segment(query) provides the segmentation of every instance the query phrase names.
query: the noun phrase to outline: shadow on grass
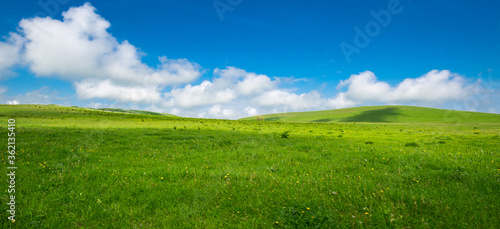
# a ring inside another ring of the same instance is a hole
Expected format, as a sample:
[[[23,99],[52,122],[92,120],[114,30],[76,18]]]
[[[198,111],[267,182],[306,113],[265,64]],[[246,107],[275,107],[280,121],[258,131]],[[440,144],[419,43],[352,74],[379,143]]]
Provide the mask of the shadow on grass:
[[[334,119],[330,119],[326,118],[328,119],[321,119],[310,121],[315,123],[330,122],[336,120]]]
[[[399,108],[391,107],[389,108],[365,111],[360,114],[350,117],[349,117],[339,120],[339,122],[389,122],[393,121],[392,117],[393,118],[399,115],[400,115],[400,113]]]
[[[264,119],[266,121],[278,121],[282,118],[278,117],[272,117]]]

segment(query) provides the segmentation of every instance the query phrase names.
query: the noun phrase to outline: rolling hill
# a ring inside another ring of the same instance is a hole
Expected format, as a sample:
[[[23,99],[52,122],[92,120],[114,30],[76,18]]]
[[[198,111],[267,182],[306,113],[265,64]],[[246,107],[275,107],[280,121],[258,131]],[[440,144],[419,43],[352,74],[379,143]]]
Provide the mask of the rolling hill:
[[[500,123],[500,115],[496,114],[475,112],[460,111],[410,106],[366,106],[362,107],[348,108],[331,110],[304,112],[282,113],[249,117],[240,120],[260,120],[273,121],[296,122],[362,122],[385,123]]]
[[[65,106],[53,104],[48,105],[36,104],[21,104],[19,105],[0,105],[0,116],[3,116],[7,114],[12,115],[15,117],[47,118],[59,118],[63,117],[72,118],[79,118],[91,116],[98,117],[107,117],[112,119],[114,117],[132,117],[137,116],[146,117],[169,118],[181,118],[171,114],[137,110],[128,110],[116,108],[99,108],[101,109],[86,108],[74,106]]]
[[[122,113],[138,114],[155,115],[159,115],[176,117],[175,115],[164,113],[154,112],[150,111],[136,110],[129,110],[117,108],[100,108],[96,110]]]

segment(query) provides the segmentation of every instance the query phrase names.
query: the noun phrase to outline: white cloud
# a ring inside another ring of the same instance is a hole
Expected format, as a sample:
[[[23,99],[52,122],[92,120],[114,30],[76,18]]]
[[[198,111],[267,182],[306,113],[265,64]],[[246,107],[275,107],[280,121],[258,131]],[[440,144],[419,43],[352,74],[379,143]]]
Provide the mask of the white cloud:
[[[161,85],[176,85],[188,83],[193,81],[199,78],[201,74],[200,70],[201,68],[198,64],[192,63],[186,59],[168,59],[164,56],[158,58],[161,63],[161,70],[150,75],[150,77],[157,81]]]
[[[213,81],[224,86],[229,86],[233,87],[241,95],[246,96],[250,96],[262,93],[262,92],[276,88],[277,82],[272,80],[268,76],[245,71],[241,69],[233,67],[228,67],[225,69],[215,69],[213,74],[220,77]]]
[[[80,99],[111,99],[120,102],[129,102],[146,104],[157,103],[161,101],[161,93],[156,90],[148,90],[147,88],[140,86],[124,86],[113,84],[110,80],[98,81],[87,80],[80,82],[76,82],[75,85],[76,91]]]
[[[182,88],[176,88],[165,94],[165,98],[169,99],[168,106],[173,106],[185,108],[190,108],[209,105],[226,104],[235,101],[237,98],[254,96],[275,88],[277,84],[265,75],[247,72],[245,70],[234,67],[228,67],[225,69],[215,69],[213,73],[214,77],[212,81],[206,80],[198,85],[194,85],[189,84]]]
[[[271,90],[273,91],[266,92],[254,99],[254,101],[260,106],[276,109],[283,111],[294,111],[312,109],[319,108],[323,106],[325,101],[317,91],[312,91],[308,93],[304,93],[300,94],[293,93],[282,90]]]
[[[414,102],[437,103],[442,103],[453,100],[458,100],[463,99],[468,96],[473,88],[471,86],[467,86],[465,80],[459,75],[446,70],[442,71],[433,70],[428,73],[416,79],[406,79],[395,88],[391,100],[398,102]]]
[[[57,75],[63,79],[80,80],[89,77],[99,77],[101,68],[101,64],[106,56],[113,53],[113,48],[120,44],[109,34],[106,31],[111,24],[105,20],[94,12],[96,10],[88,3],[80,7],[72,8],[63,13],[64,18],[62,22],[48,17],[44,18],[39,18],[23,19],[19,24],[21,30],[23,35],[27,40],[25,46],[25,57],[32,71],[41,76],[50,76]]]
[[[257,109],[256,109],[252,107],[248,107],[244,109],[244,111],[246,114],[246,116],[256,116],[258,114]]]
[[[322,97],[317,91],[312,91],[308,93],[298,94],[290,92],[285,89],[279,89],[279,80],[273,80],[269,77],[265,75],[246,71],[235,67],[227,67],[224,69],[215,69],[213,73],[214,77],[212,81],[206,80],[198,85],[193,85],[189,84],[182,88],[175,88],[165,94],[165,98],[169,100],[162,105],[168,108],[177,108],[181,110],[186,114],[201,114],[202,117],[223,118],[251,116],[259,114],[259,112],[265,112],[269,113],[278,111],[282,112],[312,109],[316,109],[324,107],[330,107],[328,101]],[[232,108],[222,109],[223,106]]]
[[[338,84],[337,89],[347,87],[347,91],[338,95],[346,100],[356,104],[371,103],[385,103],[404,104],[413,103],[411,104],[439,105],[451,101],[463,99],[470,95],[473,89],[473,85],[468,85],[464,78],[459,75],[446,70],[441,71],[433,70],[428,73],[418,78],[407,78],[394,87],[383,81],[378,81],[374,73],[368,71],[357,74],[351,75],[349,79],[342,81]]]
[[[209,108],[207,113],[202,113],[201,112],[200,117],[222,118],[230,119],[232,118],[236,118],[236,113],[233,109],[229,109],[225,108],[221,105],[216,105]]]
[[[227,80],[235,80],[243,77],[248,74],[245,70],[238,68],[230,66],[228,67],[225,68],[227,69],[221,69],[217,68],[213,71],[214,75],[218,75],[220,77],[218,78],[223,78]]]
[[[351,107],[355,106],[356,104],[355,102],[350,100],[346,98],[344,93],[338,93],[335,98],[331,99],[328,99],[326,103],[328,108],[337,109]]]
[[[19,24],[21,33],[25,40],[24,60],[36,75],[46,77],[55,77],[76,83],[79,98],[105,98],[115,100],[134,102],[149,102],[158,100],[159,91],[166,86],[188,83],[194,81],[201,75],[200,66],[185,59],[172,60],[165,57],[159,57],[159,64],[155,69],[141,62],[142,53],[127,41],[119,42],[107,31],[111,24],[99,15],[95,13],[95,9],[89,2],[80,7],[74,7],[63,13],[63,21],[47,18],[39,18],[23,19]],[[97,91],[91,89],[113,88],[109,91],[101,92],[96,95],[87,93]],[[124,95],[123,92],[132,92],[136,95]],[[148,93],[141,92],[148,89]]]
[[[270,78],[264,75],[258,75],[251,73],[253,74],[247,74],[243,80],[237,83],[236,88],[239,93],[246,96],[249,96],[262,93],[263,92],[274,88],[275,87],[273,82],[272,82]]]
[[[7,104],[11,105],[15,105],[20,104],[20,102],[16,100],[11,100],[13,101],[7,101]]]
[[[348,90],[345,94],[346,97],[351,100],[356,101],[371,102],[378,101],[387,97],[390,90],[390,85],[384,82],[378,82],[376,76],[371,72],[367,71],[356,75],[352,75],[348,80],[342,81],[338,84],[337,89],[348,86]]]
[[[219,87],[215,84],[209,81],[204,81],[199,85],[194,85],[196,86],[188,85],[182,88],[173,89],[170,93],[166,93],[165,96],[166,98],[170,98],[170,100],[167,104],[171,106],[177,106],[185,108],[188,108],[200,106],[211,105],[230,102],[236,98],[236,93],[232,89],[228,88],[223,88]]]

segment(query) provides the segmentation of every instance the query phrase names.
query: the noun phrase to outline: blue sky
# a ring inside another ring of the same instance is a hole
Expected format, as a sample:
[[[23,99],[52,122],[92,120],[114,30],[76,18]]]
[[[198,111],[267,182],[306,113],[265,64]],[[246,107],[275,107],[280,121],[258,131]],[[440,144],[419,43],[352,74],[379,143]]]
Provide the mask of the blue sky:
[[[267,113],[331,109],[368,105],[401,104],[500,113],[499,93],[500,49],[500,3],[496,1],[462,1],[440,0],[435,1],[401,0],[369,1],[269,1],[252,0],[120,1],[77,1],[59,0],[33,1],[7,1],[0,10],[0,97],[0,103],[51,103],[89,107],[115,107],[151,110],[192,117],[235,118]]]

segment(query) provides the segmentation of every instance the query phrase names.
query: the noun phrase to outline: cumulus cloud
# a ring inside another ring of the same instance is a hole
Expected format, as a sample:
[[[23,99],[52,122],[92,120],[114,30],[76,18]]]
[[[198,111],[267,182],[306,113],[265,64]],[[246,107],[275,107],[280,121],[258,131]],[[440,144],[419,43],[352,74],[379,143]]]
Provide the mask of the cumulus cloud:
[[[441,71],[433,70],[428,73],[418,78],[409,78],[405,79],[396,86],[392,86],[385,82],[378,80],[374,73],[367,71],[357,74],[352,75],[346,80],[342,81],[337,85],[337,89],[347,88],[347,91],[338,94],[337,99],[341,98],[355,104],[372,103],[383,103],[406,104],[410,103],[417,104],[427,104],[440,105],[450,101],[461,100],[467,97],[473,92],[474,86],[467,83],[465,79],[459,75],[446,70]]]
[[[320,93],[316,91],[312,91],[308,93],[297,94],[288,90],[279,88],[280,84],[280,79],[273,79],[267,75],[248,72],[242,69],[234,67],[227,67],[224,69],[215,69],[213,72],[214,79],[210,80],[206,80],[197,85],[189,84],[183,87],[175,88],[163,95],[166,101],[162,106],[170,109],[175,108],[175,111],[181,111],[189,116],[199,117],[222,118],[236,118],[248,116],[252,116],[264,113],[281,112],[305,110],[324,108],[335,108],[341,106],[341,104],[335,104],[324,98],[322,98]]]
[[[25,40],[24,59],[33,73],[38,76],[49,77],[55,77],[75,83],[79,97],[86,99],[96,98],[117,99],[123,101],[148,103],[158,101],[160,90],[166,86],[188,83],[194,81],[201,75],[200,66],[185,59],[172,60],[165,57],[159,57],[159,64],[155,69],[141,62],[141,58],[144,54],[127,41],[120,42],[107,31],[111,24],[95,12],[96,10],[89,2],[80,7],[74,7],[63,13],[63,21],[48,18],[39,18],[23,19],[19,24],[21,34]],[[111,90],[100,92],[96,95],[91,94],[107,88]]]
[[[224,82],[225,85],[236,82],[235,90],[241,95],[245,96],[249,96],[259,94],[265,91],[273,89],[277,87],[277,82],[271,80],[271,78],[266,75],[249,72],[238,68],[232,67],[228,67],[225,69],[215,69],[213,74],[219,76],[218,82]]]
[[[244,80],[239,82],[236,86],[237,91],[241,94],[247,96],[249,96],[262,93],[263,92],[273,88],[273,83],[270,78],[264,75],[255,75],[255,74],[251,76],[246,76]]]
[[[254,100],[258,105],[270,108],[280,108],[284,111],[294,111],[312,109],[320,107],[324,105],[325,99],[321,98],[321,94],[316,91],[312,91],[308,93],[304,93],[300,94],[293,93],[283,90],[272,90],[261,95]]]
[[[272,81],[268,76],[249,72],[235,67],[228,67],[225,69],[215,69],[213,73],[214,77],[212,81],[206,80],[198,85],[194,85],[189,84],[182,88],[176,88],[165,94],[165,97],[169,99],[168,105],[186,108],[190,108],[200,106],[224,104],[232,102],[238,98],[251,96],[259,94],[276,87],[276,82]]]
[[[246,114],[246,116],[256,116],[258,113],[256,109],[252,107],[246,107],[244,110],[244,111]]]
[[[76,92],[80,99],[111,99],[120,102],[144,103],[146,104],[157,103],[161,101],[161,93],[155,90],[149,90],[142,86],[123,86],[115,84],[109,80],[98,81],[87,80],[75,83]]]
[[[235,92],[230,88],[224,88],[218,87],[218,85],[206,80],[199,85],[191,86],[193,85],[188,85],[183,88],[174,89],[170,92],[165,94],[166,98],[170,98],[170,100],[167,104],[171,106],[177,106],[185,108],[189,108],[199,106],[211,105],[215,104],[226,103],[230,102],[236,98]]]
[[[352,107],[356,105],[357,103],[346,98],[345,94],[343,93],[338,93],[335,97],[335,98],[328,99],[326,103],[328,108],[336,109],[343,108]]]
[[[219,105],[215,105],[208,110],[207,114],[203,113],[199,116],[201,117],[205,117],[205,116],[209,117],[226,118],[235,118],[236,114],[236,112],[232,109],[223,108],[223,106]]]

